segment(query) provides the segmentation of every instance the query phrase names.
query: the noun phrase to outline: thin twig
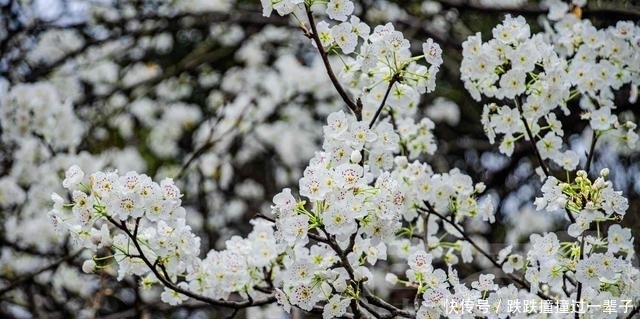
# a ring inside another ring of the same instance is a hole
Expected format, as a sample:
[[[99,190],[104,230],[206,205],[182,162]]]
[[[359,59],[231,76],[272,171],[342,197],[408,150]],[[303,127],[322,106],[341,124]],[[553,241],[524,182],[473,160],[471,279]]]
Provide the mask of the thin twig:
[[[519,111],[521,120],[525,128],[526,133],[533,148],[536,156],[538,160],[540,166],[545,176],[549,176],[550,175],[549,171],[544,162],[542,158],[536,145],[535,137],[534,137],[526,119],[525,119],[523,110],[520,104],[516,102],[516,104],[518,111]]]
[[[357,120],[360,121],[362,118],[362,108],[357,105],[349,96],[337,78],[330,64],[327,53],[324,49],[321,41],[319,37],[313,14],[307,5],[306,10],[312,33],[308,34],[307,32],[306,36],[310,37],[315,43],[324,65],[328,75],[333,85],[337,92],[348,107],[355,115]]]
[[[0,290],[0,296],[12,290],[24,282],[40,274],[50,270],[53,270],[60,266],[62,263],[67,262],[79,256],[82,251],[82,249],[71,255],[62,258],[56,261],[51,264],[33,272],[24,275],[17,279],[12,280],[10,284]]]
[[[580,252],[579,261],[582,261],[584,258],[584,252],[585,240],[584,236],[581,236],[580,241]],[[580,303],[582,296],[582,291],[583,286],[581,282],[578,282],[577,289],[576,300],[579,304]],[[580,311],[576,311],[575,314],[574,319],[579,319],[580,317]]]
[[[591,167],[592,162],[595,151],[595,147],[598,139],[598,136],[597,131],[594,130],[592,135],[592,139],[590,147],[585,168],[585,171],[589,174]]]
[[[467,235],[461,227],[453,221],[448,219],[444,216],[440,214],[433,208],[429,202],[423,201],[427,208],[418,208],[418,210],[424,213],[429,212],[438,217],[449,224],[453,227],[462,235],[464,239],[468,242],[479,252],[484,256],[495,266],[502,271],[502,267],[489,253],[484,250]],[[523,287],[529,290],[531,289],[531,285],[524,280],[519,278],[512,274],[505,274],[506,276]],[[541,292],[537,292],[538,296],[546,300],[554,300],[551,297]]]
[[[400,309],[390,304],[381,298],[377,296],[372,293],[365,287],[363,291],[368,302],[374,305],[385,309],[389,311],[393,316],[398,317],[402,317],[411,318],[415,315],[409,311]]]
[[[384,96],[374,115],[369,124],[369,129],[371,129],[375,123],[384,107],[386,104],[386,102],[393,86],[399,79],[399,75],[396,73],[391,79],[388,85]]]
[[[634,318],[634,316],[640,312],[640,305],[638,305],[633,308],[633,309],[626,318],[626,319],[630,319]]]
[[[166,273],[160,273],[147,257],[144,253],[137,239],[129,229],[124,224],[120,224],[111,217],[106,217],[110,222],[125,233],[132,241],[139,254],[137,258],[141,259],[160,282],[166,287],[174,291],[182,294],[191,298],[211,305],[232,308],[243,308],[268,304],[273,303],[276,299],[274,295],[268,296],[262,299],[256,300],[244,300],[238,301],[218,300],[200,295],[184,289],[170,281],[170,279],[165,277]]]

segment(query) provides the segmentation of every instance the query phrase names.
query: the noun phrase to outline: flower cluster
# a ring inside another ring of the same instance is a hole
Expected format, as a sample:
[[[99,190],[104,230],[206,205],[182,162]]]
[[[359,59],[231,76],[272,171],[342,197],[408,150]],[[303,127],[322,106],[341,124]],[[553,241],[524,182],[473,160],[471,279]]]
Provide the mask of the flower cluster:
[[[574,170],[579,163],[576,151],[564,149],[562,125],[555,115],[558,108],[568,115],[567,101],[582,94],[580,105],[583,109],[583,118],[588,119],[592,130],[600,132],[616,129],[629,147],[634,147],[638,139],[634,123],[620,123],[612,111],[614,107],[612,89],[618,89],[626,83],[632,83],[632,89],[640,79],[636,67],[630,67],[638,58],[638,50],[633,50],[631,40],[636,29],[622,22],[618,29],[627,29],[626,36],[614,35],[616,28],[598,30],[587,22],[568,18],[556,24],[556,29],[571,28],[575,31],[558,32],[562,37],[552,34],[551,39],[543,33],[531,35],[530,28],[523,17],[512,17],[508,15],[502,23],[493,29],[493,39],[483,43],[478,32],[463,43],[462,79],[473,98],[480,101],[481,96],[512,101],[512,105],[490,103],[485,105],[481,121],[489,139],[493,144],[497,134],[501,135],[500,151],[506,155],[512,154],[516,140],[538,137],[537,147],[543,160],[550,159],[566,170]],[[580,23],[580,29],[576,27],[575,23]],[[616,52],[608,52],[611,47]]]
[[[88,179],[88,183],[84,183],[84,172],[77,166],[73,166],[67,170],[63,186],[71,192],[71,204],[64,204],[64,198],[54,193],[53,198],[56,204],[50,215],[55,224],[71,233],[78,246],[90,249],[95,252],[100,248],[113,246],[115,251],[114,259],[119,263],[120,280],[128,273],[143,275],[150,271],[139,256],[144,256],[153,262],[157,262],[165,268],[171,279],[193,267],[199,253],[199,239],[191,232],[191,228],[185,222],[185,210],[181,206],[180,192],[171,179],[165,179],[160,184],[154,183],[147,175],[130,172],[122,176],[115,172],[95,172]],[[124,233],[113,234],[112,227],[121,227]]]
[[[401,250],[390,253],[395,258],[408,261],[410,268],[406,273],[406,284],[417,287],[426,296],[426,288],[432,288],[447,291],[450,287],[444,284],[447,274],[441,269],[434,269],[431,260],[435,257],[452,266],[458,262],[457,253],[461,253],[464,262],[473,262],[473,251],[469,242],[460,240],[450,243],[437,234],[441,218],[434,215],[423,230],[432,253],[426,254],[423,248],[424,242],[412,240],[412,232],[419,230],[426,221],[422,215],[428,208],[453,217],[451,222],[443,223],[446,232],[456,237],[461,237],[458,225],[468,218],[477,218],[490,222],[494,222],[492,202],[488,199],[478,203],[475,197],[485,189],[482,183],[473,185],[471,178],[455,169],[445,174],[434,174],[429,165],[416,161],[410,164],[405,156],[394,156],[399,149],[400,139],[389,123],[382,122],[371,130],[364,121],[358,121],[340,111],[329,115],[324,130],[324,150],[312,158],[299,183],[300,195],[308,200],[296,200],[288,187],[274,197],[272,211],[276,218],[276,237],[285,252],[278,301],[287,309],[293,305],[309,311],[318,303],[325,302],[323,316],[328,317],[343,314],[348,300],[360,297],[360,284],[370,287],[373,283],[372,267],[380,260],[388,260],[389,247],[397,247]]]
[[[552,176],[548,178],[542,187],[543,196],[536,199],[535,203],[538,210],[549,210],[566,209],[569,213],[577,215],[576,221],[568,229],[570,235],[574,237],[581,235],[583,231],[587,230],[592,222],[601,222],[611,218],[615,219],[624,215],[629,207],[627,199],[623,196],[621,191],[615,191],[611,182],[605,180],[609,173],[608,169],[603,169],[597,179],[592,182],[587,176],[586,171],[578,171],[574,180],[569,183],[564,183]]]
[[[251,221],[253,229],[246,238],[234,236],[225,242],[225,250],[219,251],[213,250],[209,251],[204,259],[197,261],[193,270],[189,271],[186,277],[188,284],[189,290],[203,296],[215,299],[228,299],[233,294],[239,294],[245,298],[263,296],[264,294],[255,289],[260,285],[265,285],[265,281],[272,279],[262,271],[273,269],[273,263],[280,253],[277,246],[272,222],[257,219]]]
[[[634,251],[625,249],[632,247],[630,230],[615,225],[610,227],[606,237],[599,233],[585,236],[586,244],[583,251],[575,242],[562,242],[555,233],[532,234],[530,238],[531,248],[527,254],[525,264],[525,277],[531,284],[531,293],[539,293],[543,288],[546,293],[562,296],[568,291],[572,292],[570,297],[576,297],[578,293],[582,291],[582,297],[588,304],[596,304],[607,299],[638,299],[640,291],[636,286],[630,283],[635,281],[640,275],[640,271],[630,263]],[[521,256],[517,254],[510,254],[509,259],[516,258],[518,262],[508,262],[504,265],[516,269],[522,269],[523,265]],[[581,283],[582,289],[578,288],[576,283]]]
[[[441,56],[442,52],[438,44],[429,39],[423,44],[423,55],[415,57],[411,55],[409,41],[389,22],[388,24],[376,26],[363,42],[354,58],[350,57],[343,58],[345,62],[340,75],[341,80],[347,84],[353,94],[361,99],[363,104],[363,110],[362,114],[364,119],[371,120],[380,104],[384,103],[388,110],[401,117],[409,117],[415,115],[421,94],[432,92],[435,88],[435,78],[442,62]],[[422,60],[428,63],[428,67],[417,62]]]
[[[371,121],[379,108],[404,116],[412,116],[416,112],[420,94],[432,92],[435,88],[435,78],[443,61],[441,56],[442,52],[440,46],[431,39],[422,43],[422,56],[411,56],[410,43],[401,32],[396,30],[393,24],[378,25],[372,28],[353,15],[354,5],[351,0],[331,0],[326,5],[326,9],[322,11],[334,22],[320,21],[312,29],[316,30],[318,39],[324,51],[337,54],[342,53],[341,60],[343,66],[340,79],[362,103],[362,118]],[[272,9],[276,9],[280,15],[307,11],[311,14],[311,9],[318,5],[322,6],[323,1],[313,1],[309,3],[294,0],[278,1],[262,0],[265,16],[270,15]],[[425,61],[430,66],[420,65],[418,61]],[[316,24],[312,19],[311,24]]]
[[[599,230],[608,222],[618,220],[626,211],[628,207],[627,201],[619,191],[614,191],[610,181],[605,181],[609,171],[605,169],[596,180],[590,181],[585,171],[578,171],[574,181],[564,183],[550,176],[542,187],[543,196],[536,199],[537,210],[549,210],[566,209],[568,214],[575,215],[575,220],[568,228],[568,236],[580,239],[563,242],[555,233],[534,234],[530,236],[530,248],[525,257],[518,253],[512,253],[512,245],[501,251],[499,260],[506,274],[521,270],[525,271],[525,278],[531,283],[530,293],[542,292],[562,296],[569,290],[571,298],[582,298],[586,303],[596,304],[607,299],[635,299],[639,297],[640,290],[630,283],[640,276],[640,272],[631,262],[635,254],[633,248],[631,230],[616,224],[611,225],[606,232],[590,232],[591,224],[596,224]]]
[[[288,253],[284,261],[285,273],[282,277],[281,303],[309,310],[319,301],[327,300],[326,296],[339,295],[341,299],[329,300],[323,314],[328,317],[344,314],[345,308],[337,306],[357,296],[357,283],[370,281],[374,278],[367,265],[375,265],[377,260],[387,260],[387,243],[395,238],[395,234],[400,228],[401,214],[408,209],[406,198],[398,184],[387,171],[393,166],[392,153],[397,150],[399,138],[389,126],[379,125],[372,131],[364,121],[357,121],[341,111],[329,115],[328,123],[324,128],[325,135],[324,152],[319,152],[312,158],[299,183],[300,194],[309,200],[310,207],[305,207],[305,201],[297,201],[288,188],[274,197],[272,211],[276,218],[276,237]],[[389,163],[383,159],[377,164],[375,173],[366,165],[361,165],[366,160],[361,156],[365,149],[370,152],[367,162],[376,161],[378,154],[383,158],[389,157]]]
[[[184,292],[196,293],[205,298],[226,299],[233,293],[259,295],[253,287],[265,280],[261,269],[270,266],[277,254],[272,224],[265,221],[253,221],[254,228],[247,238],[234,237],[226,242],[227,251],[210,251],[204,259],[200,259],[200,238],[195,235],[185,220],[186,212],[181,205],[181,193],[172,180],[167,178],[158,183],[153,182],[147,175],[130,172],[120,176],[117,172],[95,172],[85,179],[85,173],[75,164],[67,170],[63,185],[71,194],[71,203],[66,203],[60,195],[53,193],[54,208],[48,213],[56,227],[70,234],[78,247],[87,248],[94,253],[93,258],[85,261],[83,271],[92,272],[107,267],[111,258],[117,263],[119,281],[127,275],[137,275],[143,277],[142,284],[148,286],[159,281],[166,287],[161,296],[163,301],[174,305],[188,299]],[[114,254],[105,256],[103,248],[106,248]]]
[[[309,311],[319,302],[325,302],[323,317],[331,317],[344,314],[349,300],[358,299],[362,293],[360,285],[372,286],[374,278],[369,267],[386,258],[388,245],[395,244],[396,234],[401,228],[403,221],[415,222],[416,210],[409,208],[403,183],[390,173],[394,166],[394,156],[404,147],[410,147],[413,159],[422,153],[433,153],[436,148],[432,133],[433,123],[427,118],[417,124],[409,117],[415,114],[420,93],[433,91],[435,76],[442,61],[440,47],[430,40],[424,45],[422,57],[411,57],[409,42],[390,24],[371,28],[351,14],[353,9],[352,1],[329,1],[326,12],[330,19],[340,21],[335,25],[322,21],[311,27],[316,33],[322,51],[356,56],[343,56],[344,66],[340,77],[362,104],[361,114],[347,114],[342,111],[329,114],[324,131],[323,152],[319,152],[312,158],[299,183],[300,195],[310,201],[297,201],[288,188],[275,196],[272,210],[276,218],[276,237],[288,253],[283,262],[285,268],[277,295],[279,302],[287,309],[292,305]],[[305,10],[312,16],[306,4],[283,1],[272,4],[279,14]],[[395,117],[397,125],[390,120],[377,118],[382,110]],[[432,66],[428,68],[415,62],[423,58]],[[270,14],[271,7],[263,2],[266,15]]]

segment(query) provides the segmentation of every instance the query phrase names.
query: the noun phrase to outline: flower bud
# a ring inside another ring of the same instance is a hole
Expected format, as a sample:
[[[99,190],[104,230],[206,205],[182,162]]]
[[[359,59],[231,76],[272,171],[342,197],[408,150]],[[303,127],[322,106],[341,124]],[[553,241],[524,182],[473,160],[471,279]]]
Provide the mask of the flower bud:
[[[387,273],[385,277],[385,280],[390,283],[395,285],[398,281],[398,276],[392,273]]]
[[[83,263],[82,268],[83,272],[87,273],[87,274],[95,272],[96,266],[97,266],[94,260],[92,259],[88,259]]]
[[[356,150],[352,151],[350,158],[351,163],[360,163],[360,162],[362,159],[362,155],[360,151]]]

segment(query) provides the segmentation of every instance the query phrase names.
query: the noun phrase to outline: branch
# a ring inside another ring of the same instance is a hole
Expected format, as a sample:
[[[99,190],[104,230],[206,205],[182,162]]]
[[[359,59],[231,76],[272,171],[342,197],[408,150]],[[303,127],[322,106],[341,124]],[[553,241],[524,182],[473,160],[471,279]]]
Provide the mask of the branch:
[[[242,115],[237,119],[233,126],[231,126],[226,130],[219,134],[220,136],[213,140],[213,136],[215,132],[215,129],[220,122],[225,118],[221,115],[216,118],[215,123],[213,123],[205,142],[199,147],[189,155],[189,157],[185,163],[181,166],[180,170],[176,176],[176,178],[181,178],[192,163],[203,155],[213,147],[223,138],[229,134],[240,124],[243,117]],[[242,114],[246,114],[243,111]]]
[[[415,316],[409,311],[400,309],[390,304],[381,298],[371,293],[368,288],[364,288],[365,297],[370,304],[383,308],[387,310],[391,313],[392,317],[402,317],[411,318]]]
[[[116,319],[127,318],[144,317],[144,315],[140,315],[150,312],[154,313],[159,312],[165,314],[170,313],[168,312],[183,309],[194,310],[203,309],[209,306],[204,304],[183,304],[179,306],[168,306],[170,305],[159,303],[161,304],[142,304],[138,305],[134,308],[122,309],[122,311],[109,314],[99,317],[94,318],[97,319]]]
[[[598,139],[598,135],[596,131],[594,130],[592,135],[592,139],[588,156],[586,164],[585,171],[586,171],[588,175],[591,168],[591,166],[592,162],[595,151],[595,147]]]
[[[418,210],[424,213],[430,213],[438,217],[449,224],[453,227],[462,235],[464,239],[468,242],[479,252],[484,256],[495,266],[501,271],[509,278],[523,287],[529,290],[531,289],[531,285],[524,280],[519,278],[512,274],[508,274],[503,271],[501,264],[496,261],[489,253],[484,250],[467,235],[463,229],[459,225],[448,219],[444,216],[435,211],[435,210],[428,201],[423,201],[427,208],[426,209],[419,207]],[[551,297],[541,292],[537,292],[537,295],[541,298],[547,300],[553,300]]]
[[[310,37],[314,42],[322,59],[324,65],[328,75],[333,85],[337,92],[348,107],[355,115],[357,120],[362,120],[362,107],[355,103],[349,96],[337,78],[333,71],[329,61],[327,52],[324,49],[318,34],[317,29],[313,15],[309,7],[305,7],[305,8],[311,29],[311,33],[305,32],[307,37]]]
[[[580,236],[580,253],[579,260],[578,262],[583,260],[584,258],[584,252],[585,240],[584,236]],[[582,297],[582,293],[583,287],[582,282],[578,282],[577,289],[576,302],[580,303]],[[579,319],[580,317],[580,312],[576,310],[574,319]]]
[[[332,239],[330,234],[324,229],[325,228],[321,226],[317,229],[321,230],[325,237],[324,238],[317,236],[320,241],[325,243],[329,245],[337,254],[341,261],[342,265],[348,273],[351,280],[352,287],[356,292],[359,287],[360,282],[355,279],[355,272],[352,266],[348,260],[346,251],[349,251],[351,250],[352,246],[348,247],[347,250],[342,250],[338,244]],[[359,309],[357,299],[352,299],[350,306],[354,314],[354,318],[364,318],[364,313]]]
[[[549,171],[544,162],[542,158],[536,145],[535,137],[534,137],[526,119],[525,119],[523,110],[521,106],[521,104],[516,101],[516,106],[520,114],[520,118],[523,123],[524,127],[525,127],[526,133],[533,148],[536,156],[541,168],[542,169],[545,176],[549,176],[550,175]]]
[[[371,129],[375,123],[385,105],[391,90],[394,84],[399,81],[400,74],[396,73],[392,76],[392,77],[389,83],[384,96],[374,115],[369,124],[369,129]]]
[[[626,319],[630,319],[634,318],[634,316],[640,312],[640,305],[638,305],[633,308],[633,309],[626,318]]]
[[[0,290],[0,296],[12,290],[21,284],[40,274],[50,270],[53,270],[60,266],[61,264],[69,261],[79,256],[82,251],[81,249],[75,253],[71,255],[62,258],[56,261],[51,264],[33,272],[23,275],[19,278],[11,281],[9,285],[1,289]]]
[[[161,273],[157,269],[144,253],[137,239],[124,223],[120,224],[111,217],[107,217],[108,220],[118,228],[122,230],[132,241],[139,254],[139,255],[135,257],[141,259],[160,282],[166,287],[174,291],[182,294],[196,300],[215,306],[231,308],[243,308],[268,304],[275,302],[276,300],[275,296],[273,295],[257,300],[250,299],[238,301],[218,300],[200,295],[184,289],[173,283]]]

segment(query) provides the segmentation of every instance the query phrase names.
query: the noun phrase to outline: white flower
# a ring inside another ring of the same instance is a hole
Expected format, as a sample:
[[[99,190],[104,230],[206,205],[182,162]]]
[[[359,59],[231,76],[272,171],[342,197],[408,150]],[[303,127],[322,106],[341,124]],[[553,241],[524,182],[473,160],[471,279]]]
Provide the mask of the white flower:
[[[520,119],[520,114],[518,110],[505,105],[497,108],[497,114],[493,115],[489,115],[490,119],[490,125],[493,126],[496,133],[502,133],[510,135],[514,135],[520,133],[524,131],[524,127],[522,122]]]
[[[566,3],[562,1],[558,0],[546,0],[545,3],[549,10],[548,17],[549,19],[553,21],[562,19],[567,13],[569,9],[569,5]]]
[[[335,170],[335,178],[337,186],[343,187],[349,189],[357,186],[364,181],[363,178],[363,169],[361,165],[355,164],[346,163],[338,166]]]
[[[305,260],[301,260],[290,266],[287,270],[287,281],[291,284],[309,284],[311,281],[317,268],[315,265]]]
[[[512,99],[524,92],[526,88],[526,84],[525,82],[526,78],[526,74],[524,71],[517,69],[511,69],[501,76],[499,83],[500,85],[500,91],[504,97]]]
[[[476,289],[480,291],[487,291],[496,290],[498,289],[498,285],[493,282],[495,275],[491,274],[481,274],[479,277],[478,281],[476,281],[472,282],[471,286]]]
[[[608,252],[615,253],[621,250],[631,251],[633,248],[633,244],[631,230],[627,228],[623,228],[618,224],[614,224],[609,227],[607,239],[608,243],[607,250]]]
[[[171,178],[166,178],[161,181],[160,186],[165,200],[170,200],[168,201],[176,202],[179,206],[181,196],[182,196],[178,187],[176,186]]]
[[[375,265],[376,261],[379,260],[386,260],[387,258],[387,249],[386,245],[382,242],[381,242],[376,245],[370,245],[365,251],[366,258],[368,263],[371,265]]]
[[[363,148],[365,144],[375,141],[377,137],[375,133],[371,130],[369,128],[367,123],[361,121],[359,122],[353,122],[349,129],[349,135],[346,141],[349,144],[353,147],[358,150]]]
[[[334,42],[334,40],[330,27],[328,23],[324,21],[321,21],[317,23],[317,27],[316,29],[318,33],[318,36],[323,47],[326,48],[330,47]]]
[[[105,172],[97,172],[92,174],[90,178],[91,184],[92,189],[98,197],[105,199],[109,197],[115,191],[118,184],[118,177],[117,173],[113,172],[103,173]]]
[[[536,207],[536,210],[540,211],[545,209],[548,211],[552,211],[564,208],[568,199],[566,195],[562,193],[562,188],[560,187],[559,182],[555,177],[551,176],[546,180],[541,189],[544,196],[536,198],[534,203]]]
[[[142,217],[144,213],[142,201],[138,194],[134,193],[125,194],[123,193],[117,193],[110,197],[109,205],[108,205],[107,209],[110,214],[115,216],[121,220],[126,221],[130,217],[135,218]]]
[[[357,34],[353,32],[352,24],[348,22],[344,22],[331,28],[331,34],[335,42],[342,50],[344,54],[349,54],[355,51],[358,42],[358,38]]]
[[[342,207],[341,205],[333,204],[329,209],[329,210],[323,213],[322,218],[323,223],[330,234],[343,236],[350,235],[356,231],[357,225],[355,219],[351,216],[349,216],[349,211],[347,207]]]
[[[502,24],[497,26],[492,30],[494,38],[502,43],[507,44],[511,44],[515,42],[522,41],[530,37],[530,28],[523,16],[519,16],[513,19],[510,15],[506,15],[505,19]]]
[[[263,9],[262,13],[264,17],[270,17],[271,14],[273,10],[272,0],[261,0],[261,4]]]
[[[342,299],[340,295],[333,295],[328,301],[326,305],[324,306],[323,311],[323,319],[336,318],[341,316],[345,313],[347,308],[350,303],[350,299]]]
[[[543,160],[552,157],[557,153],[559,153],[560,149],[562,146],[562,139],[554,133],[555,132],[550,131],[541,139],[535,144],[539,152],[541,157]]]
[[[408,260],[408,264],[411,269],[418,270],[429,270],[433,269],[432,262],[433,256],[425,251],[417,251],[409,256]]]
[[[122,192],[138,192],[141,187],[152,181],[149,177],[143,174],[141,175],[133,171],[131,171],[120,177],[119,180],[120,185],[122,185]]]
[[[190,298],[189,297],[173,290],[167,287],[165,287],[163,292],[161,294],[161,300],[173,306],[178,305]],[[181,282],[177,285],[184,289],[188,288],[186,282]]]
[[[463,263],[468,264],[472,263],[473,259],[473,255],[472,246],[469,242],[465,241],[458,241],[458,245],[459,243],[461,247],[460,253],[463,261]]]
[[[71,189],[77,185],[82,182],[83,179],[85,174],[84,173],[80,167],[76,165],[73,165],[67,170],[65,174],[65,178],[62,183],[63,187],[67,189]]]
[[[311,311],[314,305],[320,300],[321,296],[318,285],[309,286],[307,285],[297,285],[287,289],[288,293],[289,299],[292,305],[296,305],[302,309],[307,311]]]
[[[72,210],[73,214],[84,228],[91,227],[92,225],[93,209],[94,201],[93,197],[90,197],[85,193],[77,190],[72,192],[72,199],[74,203]]]
[[[511,253],[513,247],[511,246],[513,245],[508,245],[508,246],[500,250],[498,254],[497,261],[498,263],[502,263]]]
[[[530,234],[530,242],[531,248],[526,256],[542,262],[546,260],[553,258],[560,248],[560,243],[555,233],[547,233],[542,236],[538,234]]]
[[[290,313],[291,309],[291,305],[288,298],[284,292],[280,289],[276,287],[275,292],[276,301],[280,306],[281,304],[282,308],[285,312]]]
[[[285,187],[281,192],[277,194],[273,197],[273,201],[274,205],[270,207],[276,212],[279,213],[289,213],[293,211],[297,202],[291,193],[291,189]]]
[[[335,138],[339,137],[343,133],[349,128],[349,124],[346,115],[341,109],[340,111],[329,114],[327,118],[327,125],[323,126],[323,131],[326,137]]]
[[[371,173],[376,176],[387,170],[391,169],[393,165],[393,157],[391,152],[386,151],[374,150],[369,155],[369,162]]]
[[[517,270],[521,269],[524,265],[524,257],[519,254],[511,254],[507,259],[505,263],[503,264],[502,268],[505,273],[511,273],[515,270]]]
[[[354,277],[356,281],[361,281],[365,282],[369,280],[373,279],[373,275],[371,271],[368,267],[363,266],[359,266],[354,269]]]
[[[277,220],[277,226],[280,233],[282,239],[287,243],[292,244],[300,242],[304,243],[308,240],[307,235],[309,224],[309,217],[305,215],[297,215]]]
[[[562,166],[562,168],[568,171],[572,171],[578,166],[579,162],[579,156],[575,151],[571,150],[566,150],[568,151],[554,153],[552,156],[552,160],[558,164]]]
[[[426,42],[422,44],[423,53],[426,61],[430,64],[438,67],[442,64],[443,60],[441,54],[442,56],[442,50],[439,45],[439,44],[434,42],[430,37]]]
[[[311,200],[322,200],[326,194],[329,190],[328,184],[321,182],[328,173],[324,172],[317,172],[310,174],[306,174],[305,170],[305,176],[299,180],[299,191],[300,195],[308,198]]]
[[[365,23],[360,20],[357,16],[353,15],[350,18],[349,22],[350,22],[353,28],[353,32],[363,39],[367,39],[369,35],[370,31],[370,27]]]
[[[619,37],[617,38],[629,39],[634,35],[634,31],[635,27],[633,22],[629,21],[618,21],[613,32],[614,36]]]
[[[590,124],[593,130],[598,130],[602,130],[601,131],[610,129],[613,123],[617,122],[617,118],[616,115],[611,114],[611,111],[609,107],[602,107],[597,110],[591,112]]]
[[[541,57],[541,54],[537,47],[540,44],[533,40],[527,40],[527,41],[515,48],[507,47],[507,50],[504,55],[508,58],[512,65],[512,68],[520,70],[524,72],[530,72],[534,70],[536,62],[538,62]]]
[[[354,4],[349,0],[330,0],[327,5],[327,9],[326,12],[330,18],[334,20],[343,21],[347,20],[347,16],[353,12],[354,8]]]
[[[616,213],[620,215],[624,215],[629,207],[628,199],[622,196],[622,191],[615,191],[609,182],[606,187],[601,192],[602,203],[602,207],[607,215],[612,215],[610,214]]]
[[[516,140],[513,136],[509,134],[504,136],[501,143],[499,147],[499,151],[504,154],[508,156],[511,156],[514,150]]]
[[[576,270],[575,276],[577,281],[581,283],[586,287],[593,288],[599,290],[601,273],[602,269],[595,257],[598,257],[594,254],[588,258],[581,260],[579,260],[575,268]]]
[[[303,3],[303,0],[280,0],[282,1],[278,1],[273,4],[273,8],[277,11],[279,15],[283,16],[293,12],[296,8],[296,6],[297,6]],[[267,6],[266,12],[264,7],[263,9],[263,14],[268,13],[270,14],[271,10],[270,11]]]

